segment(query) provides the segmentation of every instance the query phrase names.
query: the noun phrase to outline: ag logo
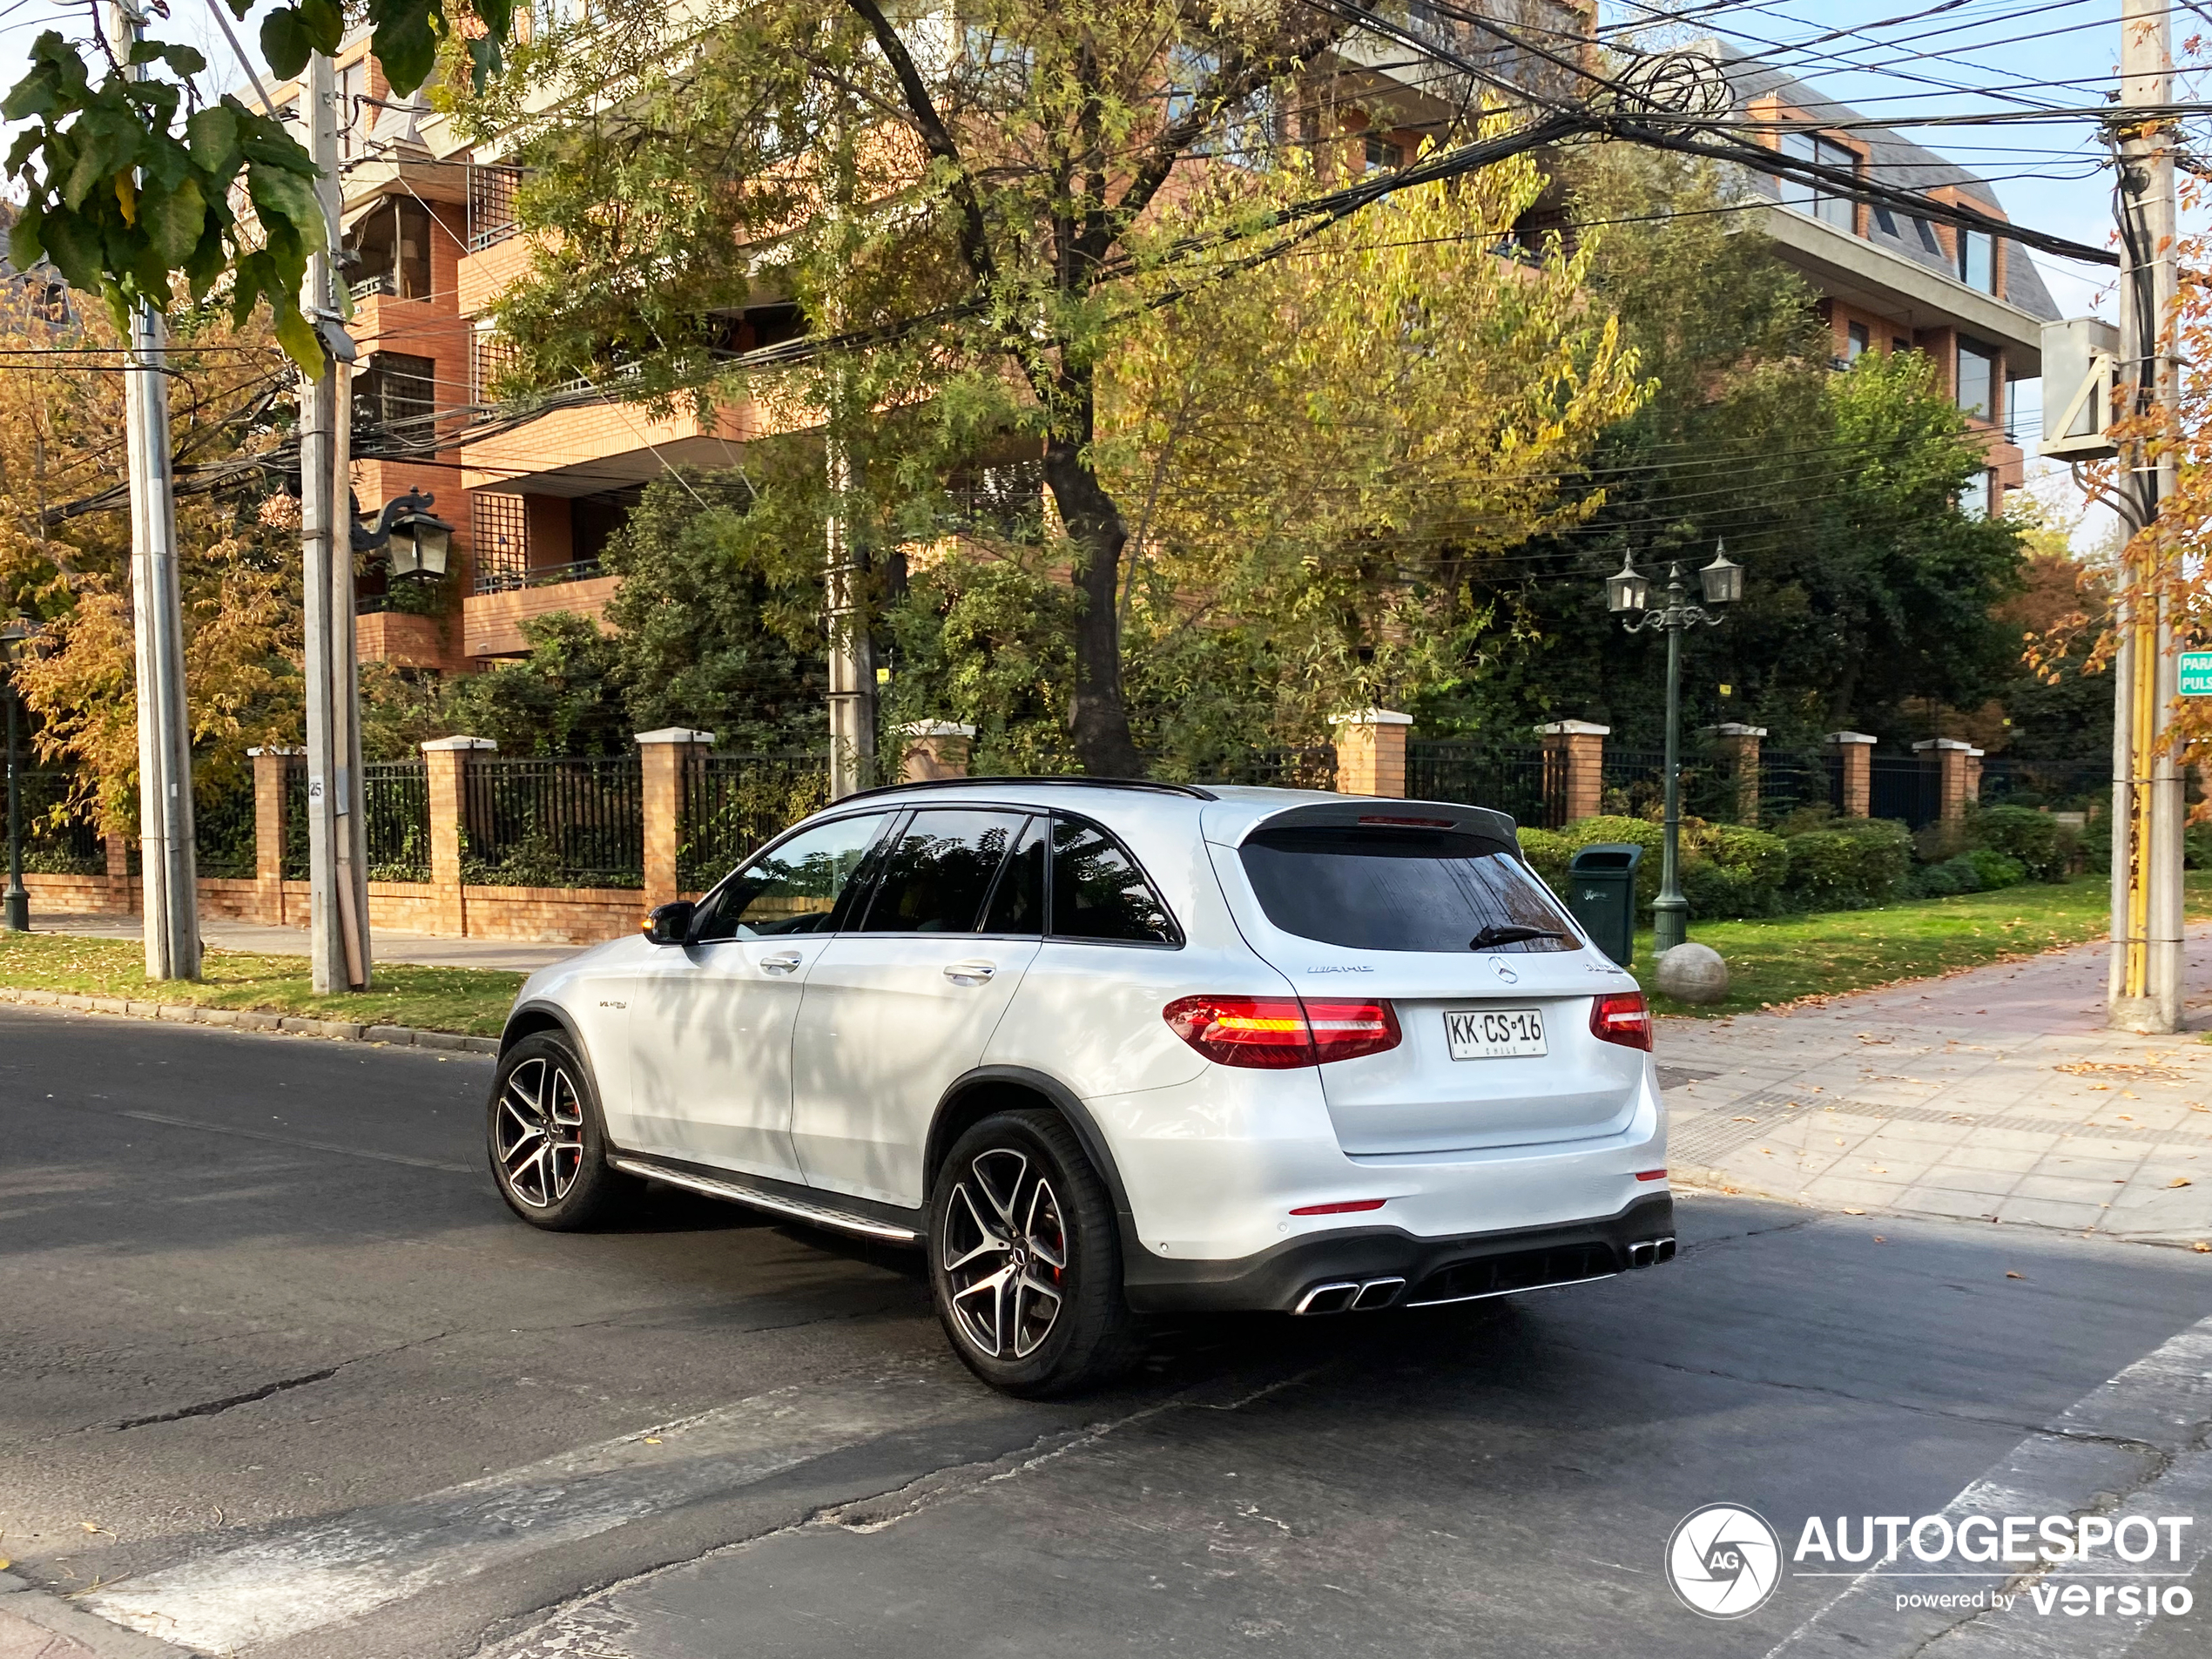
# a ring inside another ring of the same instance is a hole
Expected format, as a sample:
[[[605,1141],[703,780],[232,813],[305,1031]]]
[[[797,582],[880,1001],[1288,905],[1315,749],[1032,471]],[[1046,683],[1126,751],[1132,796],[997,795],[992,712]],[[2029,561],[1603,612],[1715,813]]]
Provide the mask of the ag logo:
[[[1748,1615],[1764,1604],[1777,1587],[1781,1575],[1782,1546],[1772,1528],[1755,1511],[1721,1502],[1701,1507],[1680,1522],[1669,1541],[1664,1565],[1668,1581],[1679,1599],[1694,1612],[1715,1619],[1734,1619]]]

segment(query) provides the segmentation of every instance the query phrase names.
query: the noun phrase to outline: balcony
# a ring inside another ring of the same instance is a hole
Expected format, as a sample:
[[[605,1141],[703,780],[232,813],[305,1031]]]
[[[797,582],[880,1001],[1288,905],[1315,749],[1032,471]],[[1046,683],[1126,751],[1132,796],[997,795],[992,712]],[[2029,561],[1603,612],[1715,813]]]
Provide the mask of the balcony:
[[[620,582],[618,577],[604,575],[596,558],[516,572],[486,570],[478,573],[475,591],[462,601],[463,649],[469,657],[517,656],[529,650],[522,624],[536,617],[568,611],[599,623]]]

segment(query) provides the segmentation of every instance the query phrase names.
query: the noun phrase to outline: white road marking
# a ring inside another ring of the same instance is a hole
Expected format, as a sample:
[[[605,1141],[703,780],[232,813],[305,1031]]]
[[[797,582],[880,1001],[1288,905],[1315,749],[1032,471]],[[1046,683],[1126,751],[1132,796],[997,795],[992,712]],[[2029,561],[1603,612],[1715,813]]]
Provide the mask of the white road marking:
[[[2197,1441],[2212,1413],[2212,1318],[2182,1331],[2094,1390],[2041,1432],[2026,1439],[1941,1511],[1946,1517],[2064,1514],[2095,1508],[2101,1494],[2127,1493],[2118,1508],[2128,1514],[2195,1516],[2184,1539],[2182,1561],[2145,1561],[2144,1568],[2186,1575],[2212,1550],[2212,1451]],[[1917,1653],[1939,1637],[1944,1659],[2019,1659],[2061,1652],[2070,1659],[2120,1659],[2150,1622],[2116,1615],[2080,1619],[2037,1612],[2024,1583],[2010,1610],[1962,1622],[1959,1613],[1896,1608],[1896,1579],[1913,1576],[1910,1556],[1892,1571],[1878,1565],[1861,1574],[1768,1654],[1765,1659],[1882,1659]],[[2105,1558],[2080,1571],[2051,1568],[2032,1581],[2059,1585],[2114,1575],[2117,1564]],[[1993,1576],[1919,1588],[1964,1590],[2005,1586]],[[2200,1608],[2189,1617],[2212,1617],[2212,1608]],[[2162,1460],[2165,1466],[2148,1481],[2142,1478]]]
[[[300,1526],[251,1543],[120,1581],[82,1598],[81,1605],[112,1621],[188,1646],[221,1654],[332,1624],[531,1554],[573,1542],[709,1495],[725,1493],[842,1448],[986,1409],[973,1390],[947,1386],[941,1376],[922,1373],[785,1389],[433,1494]]]

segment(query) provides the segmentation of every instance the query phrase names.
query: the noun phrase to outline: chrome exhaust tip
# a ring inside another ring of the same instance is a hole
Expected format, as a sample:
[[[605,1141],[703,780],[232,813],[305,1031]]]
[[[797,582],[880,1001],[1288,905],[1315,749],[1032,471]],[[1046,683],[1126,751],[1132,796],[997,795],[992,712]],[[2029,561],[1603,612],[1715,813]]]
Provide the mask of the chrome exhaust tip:
[[[1674,1258],[1676,1252],[1676,1240],[1672,1236],[1634,1242],[1628,1247],[1630,1268],[1642,1268],[1667,1262]]]
[[[1309,1288],[1293,1307],[1293,1314],[1302,1316],[1340,1312],[1349,1308],[1362,1288],[1357,1282],[1326,1282]]]
[[[1370,1311],[1390,1306],[1406,1289],[1406,1280],[1401,1278],[1386,1278],[1368,1281],[1363,1284],[1351,1305],[1354,1311]]]

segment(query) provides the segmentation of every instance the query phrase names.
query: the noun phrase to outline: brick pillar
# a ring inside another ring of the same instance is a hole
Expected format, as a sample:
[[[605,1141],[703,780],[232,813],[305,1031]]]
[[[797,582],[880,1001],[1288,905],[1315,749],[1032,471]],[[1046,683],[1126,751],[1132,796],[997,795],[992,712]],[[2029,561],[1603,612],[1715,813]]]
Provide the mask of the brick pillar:
[[[462,869],[466,805],[464,774],[470,752],[496,751],[496,741],[465,735],[424,741],[421,745],[426,759],[433,886],[438,889],[431,932],[443,937],[467,937],[467,922]]]
[[[1602,808],[1602,772],[1604,738],[1609,735],[1609,726],[1578,720],[1562,720],[1538,726],[1548,752],[1563,757],[1566,772],[1565,799],[1565,821],[1569,823],[1599,814]]]
[[[900,740],[899,782],[908,783],[968,777],[972,741],[977,729],[970,724],[925,721],[907,724],[896,728],[895,734]]]
[[[1969,748],[1966,753],[1965,765],[1965,801],[1972,805],[1979,805],[1983,759],[1986,752],[1979,748]]]
[[[1954,821],[1963,817],[1969,795],[1968,767],[1970,745],[1960,739],[1936,738],[1916,742],[1912,746],[1916,753],[1933,752],[1940,765],[1941,817],[1946,821]]]
[[[713,745],[715,733],[685,728],[666,728],[636,734],[641,759],[644,903],[648,909],[676,900],[679,896],[678,857],[681,832],[684,771],[693,756]]]
[[[123,834],[107,833],[103,838],[110,909],[113,914],[130,914],[138,910],[129,870],[131,838]]]
[[[266,925],[282,925],[285,920],[282,875],[287,800],[286,785],[289,759],[295,751],[281,747],[255,748],[248,750],[253,759],[256,843],[254,918]]]
[[[1829,732],[1824,741],[1842,760],[1843,779],[1841,813],[1847,817],[1866,818],[1871,817],[1871,751],[1878,740],[1873,735],[1847,731]]]
[[[1730,760],[1736,783],[1737,821],[1741,825],[1757,826],[1760,806],[1760,784],[1759,769],[1761,742],[1768,730],[1737,723],[1724,723],[1709,729],[1717,751]]]
[[[1406,745],[1413,718],[1406,713],[1377,708],[1329,716],[1330,725],[1336,729],[1337,770],[1336,793],[1404,799],[1406,793]]]

